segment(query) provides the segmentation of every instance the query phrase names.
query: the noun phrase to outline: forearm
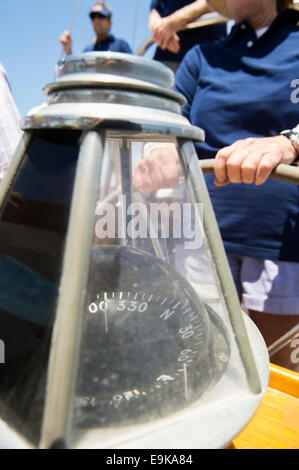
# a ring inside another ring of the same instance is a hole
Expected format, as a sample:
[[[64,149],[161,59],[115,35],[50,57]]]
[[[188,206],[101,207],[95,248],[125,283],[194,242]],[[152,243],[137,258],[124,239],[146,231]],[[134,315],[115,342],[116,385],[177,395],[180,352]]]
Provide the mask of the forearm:
[[[161,17],[157,10],[153,10],[150,12],[149,19],[149,29],[153,32],[155,31],[158,26],[159,26],[161,21]]]
[[[175,32],[169,27],[168,21],[168,17],[161,17],[157,10],[152,10],[150,14],[149,21],[149,27],[152,32],[154,41],[156,42],[159,47],[163,49],[167,49],[174,53],[178,53],[179,49],[179,38]]]

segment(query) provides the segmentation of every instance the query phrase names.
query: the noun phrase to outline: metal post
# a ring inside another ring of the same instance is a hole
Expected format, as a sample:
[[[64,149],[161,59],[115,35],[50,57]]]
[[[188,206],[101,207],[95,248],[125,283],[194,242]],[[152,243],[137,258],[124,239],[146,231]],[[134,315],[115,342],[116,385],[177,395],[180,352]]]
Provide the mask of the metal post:
[[[46,401],[44,415],[40,448],[54,447],[56,442],[64,442],[68,433],[69,422],[77,360],[85,296],[85,288],[87,281],[91,250],[96,203],[98,191],[103,151],[102,137],[99,133],[92,131],[86,134],[81,145],[76,174],[63,265],[59,299],[54,327],[48,373]]]

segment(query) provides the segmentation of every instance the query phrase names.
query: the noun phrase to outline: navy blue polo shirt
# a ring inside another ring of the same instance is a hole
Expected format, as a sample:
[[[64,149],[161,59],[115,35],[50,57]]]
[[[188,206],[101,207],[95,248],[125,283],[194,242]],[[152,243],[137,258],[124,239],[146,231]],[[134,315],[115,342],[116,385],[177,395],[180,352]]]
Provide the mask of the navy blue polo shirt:
[[[182,113],[194,124],[206,130],[206,142],[196,146],[199,158],[213,158],[219,149],[246,137],[264,137],[278,135],[282,130],[292,128],[299,123],[299,103],[294,103],[291,97],[293,90],[290,83],[299,76],[299,11],[285,10],[277,16],[267,31],[259,39],[249,24],[245,22],[235,25],[227,38],[212,44],[197,46],[187,53],[177,73],[175,88],[187,98],[187,104]],[[250,184],[232,184],[219,188],[214,185],[214,175],[206,175],[206,181],[227,253],[267,259],[299,262],[299,186],[271,179],[261,186]]]
[[[86,47],[83,51],[84,52],[101,51],[111,51],[115,52],[132,53],[132,51],[130,47],[126,41],[122,39],[115,38],[113,35],[109,35],[107,39],[101,41],[97,41],[94,43]]]
[[[160,15],[164,17],[169,15],[178,10],[192,3],[194,3],[194,0],[152,0],[150,6],[151,11],[153,9],[157,10]]]
[[[226,24],[219,24],[217,25],[207,26],[196,29],[193,29],[179,32],[178,35],[180,38],[180,50],[178,54],[175,54],[157,47],[153,59],[160,61],[169,61],[180,62],[187,52],[195,45],[200,43],[213,41],[218,39],[218,38],[226,36]],[[161,17],[165,17],[186,6],[194,2],[194,0],[152,0],[149,8],[157,10]]]

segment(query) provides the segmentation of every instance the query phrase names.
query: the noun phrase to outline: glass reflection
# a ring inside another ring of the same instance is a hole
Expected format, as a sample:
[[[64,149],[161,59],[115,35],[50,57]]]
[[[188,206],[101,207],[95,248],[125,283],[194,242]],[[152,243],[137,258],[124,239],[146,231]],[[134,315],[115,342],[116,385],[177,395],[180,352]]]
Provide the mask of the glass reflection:
[[[146,142],[129,137],[107,140],[104,155],[98,201],[95,213],[95,230],[91,256],[78,371],[76,386],[72,427],[77,431],[92,428],[106,428],[150,421],[174,412],[194,401],[219,380],[227,366],[230,355],[230,346],[223,322],[205,301],[213,296],[220,302],[214,276],[211,269],[201,224],[202,218],[201,208],[194,209],[186,185],[175,142]],[[210,292],[203,288],[210,283]],[[205,292],[201,299],[199,292]]]
[[[33,133],[29,147],[3,210],[0,222],[0,337],[5,345],[5,363],[0,365],[1,374],[0,387],[0,417],[34,444],[38,444],[45,393],[45,384],[52,326],[54,319],[68,217],[79,148],[80,131],[43,131]]]

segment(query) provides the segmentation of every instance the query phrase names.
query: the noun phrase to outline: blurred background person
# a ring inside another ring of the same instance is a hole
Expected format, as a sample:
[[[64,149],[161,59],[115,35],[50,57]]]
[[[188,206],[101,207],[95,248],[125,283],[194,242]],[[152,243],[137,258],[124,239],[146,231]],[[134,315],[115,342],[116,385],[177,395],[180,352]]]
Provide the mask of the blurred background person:
[[[84,48],[83,52],[102,51],[109,51],[127,53],[133,53],[128,43],[124,40],[116,37],[110,33],[112,25],[112,10],[105,2],[97,2],[92,8],[89,14],[96,37],[91,45]],[[70,33],[67,29],[60,37],[60,41],[66,55],[70,55],[73,53],[72,46],[72,38]]]

